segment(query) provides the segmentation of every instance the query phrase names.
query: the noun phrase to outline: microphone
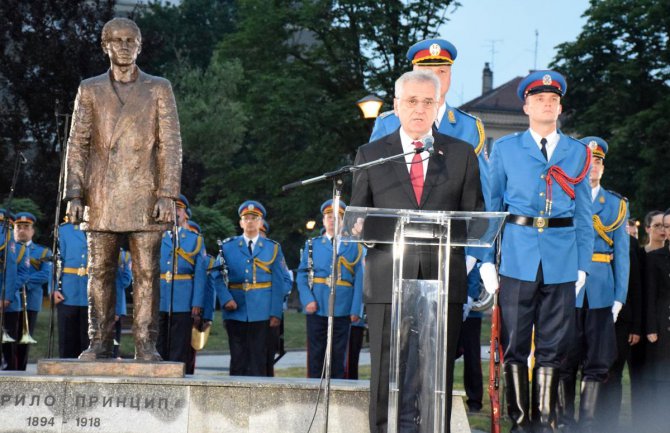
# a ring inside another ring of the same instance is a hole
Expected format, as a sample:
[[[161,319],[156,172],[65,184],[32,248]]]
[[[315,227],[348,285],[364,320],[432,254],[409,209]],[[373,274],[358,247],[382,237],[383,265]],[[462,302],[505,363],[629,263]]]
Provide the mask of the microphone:
[[[431,136],[429,136],[424,138],[423,143],[424,143],[423,150],[427,152],[431,155],[434,153],[434,138]]]

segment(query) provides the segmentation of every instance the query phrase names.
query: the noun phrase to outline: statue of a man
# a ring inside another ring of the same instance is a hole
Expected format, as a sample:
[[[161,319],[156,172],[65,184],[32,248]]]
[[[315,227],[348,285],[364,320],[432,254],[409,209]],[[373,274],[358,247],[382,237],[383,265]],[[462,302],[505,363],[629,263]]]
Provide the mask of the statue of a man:
[[[174,200],[179,197],[182,154],[179,121],[173,93],[169,81],[143,73],[134,63],[141,49],[141,34],[137,25],[130,19],[115,18],[105,24],[102,31],[102,50],[109,57],[111,66],[107,73],[81,81],[75,104],[67,154],[65,198],[69,202],[67,213],[73,223],[82,222],[82,229],[88,231],[88,273],[89,331],[90,345],[78,358],[85,360],[103,359],[112,357],[115,308],[115,279],[119,247],[124,236],[128,237],[133,263],[133,288],[135,359],[149,361],[162,360],[156,350],[159,297],[159,267],[161,235],[174,219]]]

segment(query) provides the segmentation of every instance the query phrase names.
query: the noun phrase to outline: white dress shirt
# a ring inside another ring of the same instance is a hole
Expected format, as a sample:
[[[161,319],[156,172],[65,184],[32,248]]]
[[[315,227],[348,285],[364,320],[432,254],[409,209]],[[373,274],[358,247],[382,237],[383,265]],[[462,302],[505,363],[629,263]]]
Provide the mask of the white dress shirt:
[[[550,161],[554,151],[556,148],[560,138],[556,130],[544,137],[539,134],[531,129],[529,129],[530,132],[537,145],[540,150],[542,146],[540,142],[542,138],[545,138],[547,141],[546,147],[547,155],[547,160]]]
[[[400,131],[400,135],[403,152],[406,154],[405,157],[406,162],[408,171],[411,172],[412,161],[414,157],[415,153],[407,154],[409,152],[414,152],[415,148],[414,141],[420,141],[430,136],[432,137],[432,130],[424,136],[419,140],[415,140],[405,133],[404,129],[401,126]],[[425,181],[427,171],[429,156],[431,155],[426,151],[422,151],[420,155],[422,159],[423,169],[423,176]]]

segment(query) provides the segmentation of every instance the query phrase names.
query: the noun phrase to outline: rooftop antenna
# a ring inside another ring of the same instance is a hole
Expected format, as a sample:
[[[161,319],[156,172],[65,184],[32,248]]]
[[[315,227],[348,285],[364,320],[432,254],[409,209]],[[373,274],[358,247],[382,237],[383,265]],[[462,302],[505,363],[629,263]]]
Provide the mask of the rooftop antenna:
[[[537,70],[537,63],[538,51],[539,33],[537,29],[535,31],[535,38],[534,57],[534,65],[533,69],[536,70]]]

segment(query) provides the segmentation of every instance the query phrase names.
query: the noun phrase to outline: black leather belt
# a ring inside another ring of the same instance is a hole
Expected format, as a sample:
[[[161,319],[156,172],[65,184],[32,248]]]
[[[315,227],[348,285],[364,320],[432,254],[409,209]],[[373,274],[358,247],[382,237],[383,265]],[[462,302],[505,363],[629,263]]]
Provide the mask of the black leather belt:
[[[513,224],[524,226],[529,226],[537,228],[545,228],[568,227],[573,226],[573,218],[554,218],[534,217],[530,217],[511,214],[507,216],[506,221]]]

